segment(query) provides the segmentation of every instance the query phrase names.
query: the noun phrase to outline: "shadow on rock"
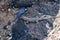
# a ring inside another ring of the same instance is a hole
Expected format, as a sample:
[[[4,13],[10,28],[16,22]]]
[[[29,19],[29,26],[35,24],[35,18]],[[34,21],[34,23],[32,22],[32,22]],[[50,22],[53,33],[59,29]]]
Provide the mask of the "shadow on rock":
[[[28,29],[24,23],[20,18],[16,23],[16,24],[13,25],[12,30],[12,40],[26,40],[32,36],[26,32],[28,32]]]

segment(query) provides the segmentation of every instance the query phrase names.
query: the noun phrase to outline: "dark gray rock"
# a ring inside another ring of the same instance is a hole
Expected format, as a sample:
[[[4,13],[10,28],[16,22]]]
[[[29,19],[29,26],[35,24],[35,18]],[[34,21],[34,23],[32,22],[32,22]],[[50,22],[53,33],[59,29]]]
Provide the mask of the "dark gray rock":
[[[10,1],[9,6],[12,7],[20,8],[23,7],[28,7],[32,6],[32,2],[29,0],[15,0],[11,2]]]
[[[55,4],[56,3],[50,4],[53,2],[49,2],[51,3],[46,5],[45,4],[41,4],[39,5],[40,7],[39,13],[40,12],[46,15],[51,15],[56,16],[58,12],[59,8],[60,7]]]
[[[25,40],[31,37],[32,36],[27,33],[28,32],[28,29],[22,20],[18,20],[16,24],[13,25],[12,30],[12,40]],[[27,32],[25,32],[26,30]]]

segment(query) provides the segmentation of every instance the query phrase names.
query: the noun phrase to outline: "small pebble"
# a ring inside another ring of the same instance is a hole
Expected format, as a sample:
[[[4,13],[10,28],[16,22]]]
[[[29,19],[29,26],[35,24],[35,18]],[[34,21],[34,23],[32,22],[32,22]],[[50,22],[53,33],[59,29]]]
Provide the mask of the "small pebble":
[[[10,12],[11,10],[9,7],[8,11]]]
[[[10,34],[9,35],[8,33],[7,38],[10,40],[12,39],[12,35]]]
[[[11,34],[7,34],[7,37],[11,37]]]
[[[11,23],[12,22],[8,21],[8,25],[11,25]]]
[[[6,25],[2,28],[6,30],[8,29],[8,26]]]

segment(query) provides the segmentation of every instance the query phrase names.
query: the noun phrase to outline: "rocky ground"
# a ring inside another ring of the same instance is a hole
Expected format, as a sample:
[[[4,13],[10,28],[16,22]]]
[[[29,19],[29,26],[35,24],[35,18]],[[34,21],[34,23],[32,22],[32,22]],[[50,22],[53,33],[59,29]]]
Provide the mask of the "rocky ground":
[[[12,0],[7,1],[9,0],[0,0],[0,40],[60,40],[60,7],[59,0],[54,0],[56,1],[52,0],[29,0],[31,1],[33,5],[29,7],[26,8],[27,11],[25,13],[23,10],[20,12],[24,12],[24,14],[15,21],[13,21],[16,17],[19,12],[19,10],[21,10],[22,7],[19,7],[22,5],[23,4],[19,4],[20,6],[17,7],[16,8],[14,7],[9,6],[9,4],[11,1]],[[26,7],[25,5],[24,7]]]

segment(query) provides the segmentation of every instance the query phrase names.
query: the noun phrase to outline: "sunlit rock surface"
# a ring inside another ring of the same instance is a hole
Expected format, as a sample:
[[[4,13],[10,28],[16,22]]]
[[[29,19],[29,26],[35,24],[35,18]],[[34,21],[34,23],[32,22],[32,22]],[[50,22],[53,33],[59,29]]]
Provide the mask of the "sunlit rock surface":
[[[23,0],[19,1],[21,0],[16,0],[12,3],[16,3],[14,4],[9,4],[13,1],[9,0],[10,1],[6,0],[0,0],[0,40],[60,40],[60,8],[59,10],[60,6],[60,0],[26,0],[28,1]],[[28,10],[26,12],[20,11],[24,14],[21,16],[20,15],[20,19],[19,17],[16,21],[13,22],[13,21],[16,17],[18,15],[19,11],[22,7],[24,7]],[[7,25],[7,30],[4,29],[4,26]],[[26,4],[28,3],[31,5]],[[21,6],[20,4],[21,2]]]

